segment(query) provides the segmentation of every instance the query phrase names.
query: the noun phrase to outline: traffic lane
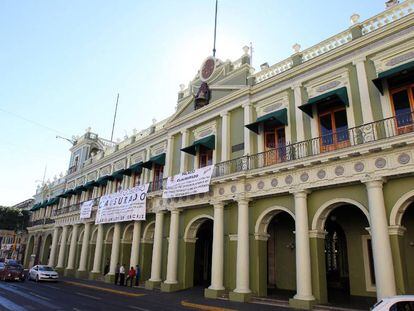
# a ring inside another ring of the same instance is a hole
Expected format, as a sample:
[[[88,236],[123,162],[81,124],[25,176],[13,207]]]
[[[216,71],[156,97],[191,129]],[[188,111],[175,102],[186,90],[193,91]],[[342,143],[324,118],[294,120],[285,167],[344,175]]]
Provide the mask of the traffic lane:
[[[34,293],[35,295],[43,297],[50,300],[53,299],[58,307],[67,310],[118,310],[123,309],[148,311],[159,310],[189,310],[180,305],[179,301],[172,301],[173,299],[166,300],[155,297],[143,300],[141,299],[147,296],[130,297],[120,294],[112,293],[99,289],[93,289],[81,286],[72,285],[65,282],[51,283],[41,283],[28,282],[26,283],[13,283],[18,287],[26,292]],[[115,290],[122,292],[125,288],[113,286]],[[104,286],[102,289],[106,289]],[[148,292],[154,294],[154,292]]]

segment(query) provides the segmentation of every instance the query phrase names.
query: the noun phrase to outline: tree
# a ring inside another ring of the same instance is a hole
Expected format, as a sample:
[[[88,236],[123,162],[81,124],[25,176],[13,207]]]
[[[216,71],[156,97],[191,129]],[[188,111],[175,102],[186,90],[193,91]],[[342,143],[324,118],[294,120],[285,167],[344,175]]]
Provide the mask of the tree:
[[[0,229],[11,230],[17,231],[20,230],[26,230],[30,216],[29,212],[25,210],[22,210],[15,208],[0,206]]]

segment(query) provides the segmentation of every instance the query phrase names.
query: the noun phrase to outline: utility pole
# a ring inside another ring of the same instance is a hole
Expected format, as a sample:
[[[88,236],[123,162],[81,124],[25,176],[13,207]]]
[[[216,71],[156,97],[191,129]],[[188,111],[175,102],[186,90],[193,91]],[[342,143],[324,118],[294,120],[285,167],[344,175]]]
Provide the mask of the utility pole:
[[[115,109],[113,123],[111,135],[111,139],[109,140],[113,141],[113,136],[115,124],[117,112],[119,98],[119,94],[118,92],[117,96]]]

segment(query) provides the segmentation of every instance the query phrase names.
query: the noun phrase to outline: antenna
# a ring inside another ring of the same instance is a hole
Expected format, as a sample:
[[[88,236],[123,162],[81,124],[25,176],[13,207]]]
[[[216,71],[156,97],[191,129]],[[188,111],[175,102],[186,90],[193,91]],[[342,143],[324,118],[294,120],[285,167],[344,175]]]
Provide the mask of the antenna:
[[[215,57],[216,49],[216,36],[217,20],[217,12],[218,0],[216,0],[215,9],[215,17],[214,34],[214,38],[213,53],[213,57]]]
[[[111,135],[111,139],[109,140],[113,141],[113,136],[115,124],[117,111],[119,98],[119,93],[117,94],[116,105],[114,115],[112,130]]]

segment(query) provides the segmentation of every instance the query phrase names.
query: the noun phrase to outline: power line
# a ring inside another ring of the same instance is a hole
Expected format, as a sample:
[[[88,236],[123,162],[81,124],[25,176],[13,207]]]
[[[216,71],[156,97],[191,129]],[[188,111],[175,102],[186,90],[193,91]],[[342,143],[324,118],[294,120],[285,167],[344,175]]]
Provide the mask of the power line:
[[[60,131],[50,127],[46,125],[44,125],[38,122],[27,118],[12,112],[6,110],[2,108],[0,108],[0,112],[1,111],[8,114],[20,119],[38,126],[43,128],[49,131],[51,131],[55,133],[62,134],[67,136],[66,133],[64,133]]]

